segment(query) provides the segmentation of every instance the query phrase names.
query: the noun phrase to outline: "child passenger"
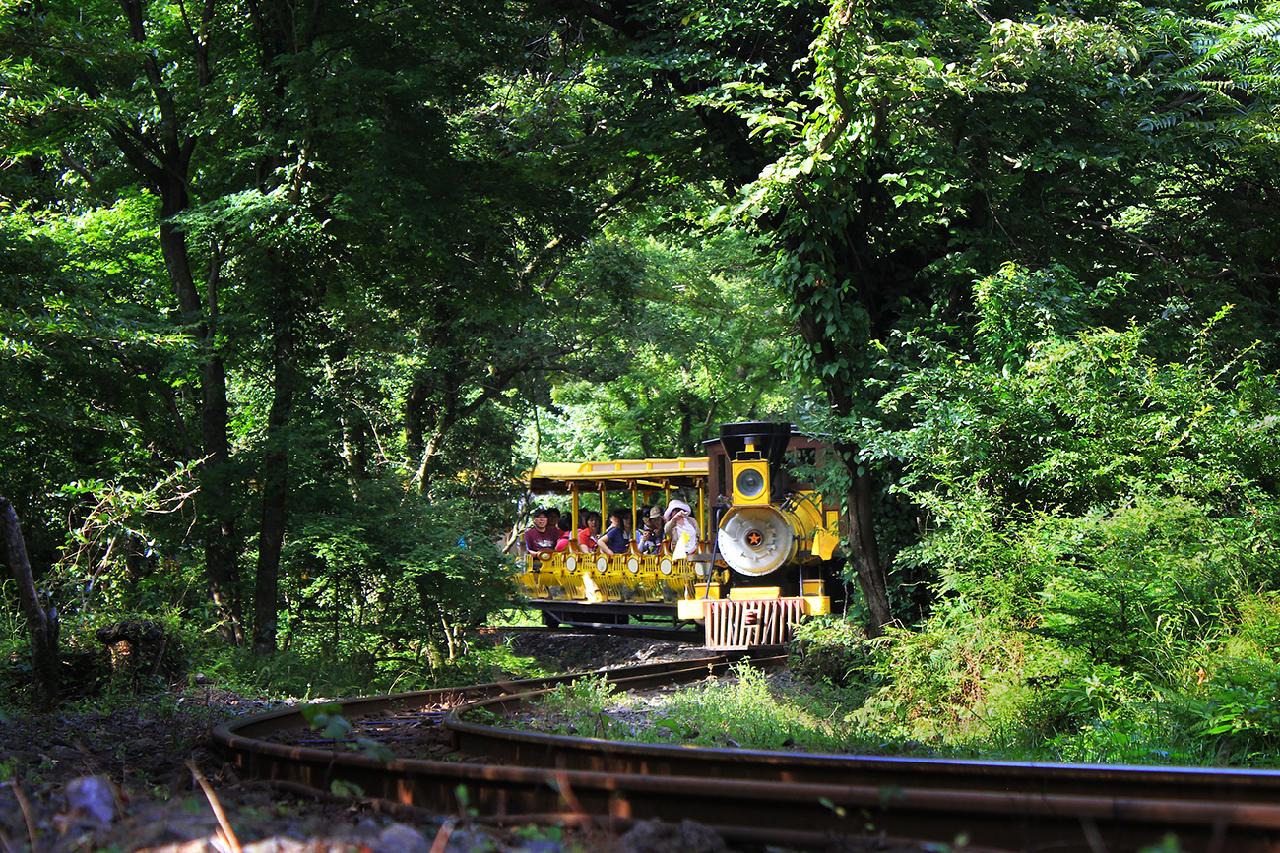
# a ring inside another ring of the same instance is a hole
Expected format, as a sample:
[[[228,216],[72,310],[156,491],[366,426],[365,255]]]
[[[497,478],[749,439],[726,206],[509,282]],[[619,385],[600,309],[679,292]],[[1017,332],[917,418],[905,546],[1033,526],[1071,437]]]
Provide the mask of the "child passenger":
[[[636,535],[637,546],[642,554],[659,554],[664,537],[663,524],[663,514],[661,509],[655,505],[645,515],[643,525]]]

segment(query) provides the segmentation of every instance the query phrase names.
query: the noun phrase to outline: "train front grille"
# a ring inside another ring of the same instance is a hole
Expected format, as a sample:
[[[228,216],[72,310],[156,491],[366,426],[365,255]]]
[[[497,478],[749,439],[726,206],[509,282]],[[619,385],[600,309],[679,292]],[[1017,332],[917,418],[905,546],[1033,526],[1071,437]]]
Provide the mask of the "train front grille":
[[[791,640],[792,628],[805,615],[805,602],[801,597],[758,600],[714,600],[706,602],[705,619],[705,643],[709,650],[738,650],[757,646],[782,644]]]

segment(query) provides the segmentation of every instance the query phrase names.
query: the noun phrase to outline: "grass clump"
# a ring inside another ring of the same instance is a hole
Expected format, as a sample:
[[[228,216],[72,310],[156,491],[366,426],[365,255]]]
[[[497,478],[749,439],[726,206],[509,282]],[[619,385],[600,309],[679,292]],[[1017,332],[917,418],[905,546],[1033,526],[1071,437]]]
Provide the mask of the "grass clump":
[[[626,697],[617,693],[616,687],[601,675],[591,675],[551,688],[538,704],[544,727],[553,733],[614,739],[627,737],[631,733],[620,720],[610,714],[611,709],[625,701]]]
[[[767,674],[746,662],[738,662],[731,670],[731,678],[707,683],[673,693],[655,709],[654,721],[642,739],[654,742],[677,741],[702,745],[768,749],[791,749],[821,751],[837,751],[847,748],[853,739],[853,734],[841,710],[839,694],[831,692],[824,697],[793,693],[783,697],[774,694]]]
[[[729,677],[654,696],[622,694],[601,676],[593,676],[551,689],[540,702],[529,725],[553,733],[652,743],[675,743],[706,746],[821,751],[845,751],[853,747],[875,748],[858,736],[847,713],[854,707],[847,692],[821,685],[781,694],[769,675],[743,661],[733,667]]]

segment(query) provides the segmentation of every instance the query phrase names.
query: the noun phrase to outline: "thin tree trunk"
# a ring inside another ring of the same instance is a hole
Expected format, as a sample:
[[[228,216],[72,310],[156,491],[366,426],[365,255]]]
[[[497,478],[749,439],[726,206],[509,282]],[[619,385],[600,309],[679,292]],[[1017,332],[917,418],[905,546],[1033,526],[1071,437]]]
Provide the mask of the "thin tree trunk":
[[[207,316],[194,280],[186,237],[172,219],[189,208],[189,167],[200,137],[186,132],[153,51],[142,50],[142,64],[160,119],[144,135],[113,125],[107,132],[130,164],[157,190],[161,201],[159,240],[164,262],[180,308],[202,350],[203,362],[200,368],[202,450],[205,458],[196,508],[204,541],[209,594],[222,619],[222,636],[237,644],[243,640],[238,568],[239,545],[227,429],[228,424],[225,368],[216,347],[217,279],[220,259],[215,249],[207,286]],[[147,45],[145,6],[138,0],[119,0],[128,23],[129,37],[140,47]],[[201,88],[212,82],[208,38],[196,38],[193,44]],[[203,7],[201,33],[210,33],[217,3],[210,2]]]
[[[424,443],[423,407],[426,403],[429,391],[429,386],[425,378],[419,377],[414,380],[406,397],[404,408],[404,429],[407,454],[412,458],[419,458],[422,452]]]
[[[884,627],[892,618],[888,600],[886,574],[881,563],[875,531],[872,502],[874,491],[873,482],[868,474],[857,475],[857,460],[841,452],[853,480],[848,495],[850,525],[849,536],[855,572],[869,612],[868,637],[880,636]]]
[[[24,539],[16,513],[8,499],[0,495],[0,529],[6,542],[6,558],[18,589],[20,604],[26,618],[30,638],[34,683],[38,702],[46,708],[56,704],[59,694],[58,622],[55,609],[44,610],[40,604]]]
[[[872,507],[873,483],[868,473],[859,473],[858,448],[845,445],[836,447],[850,477],[848,500],[850,513],[849,542],[852,563],[868,610],[869,621],[867,632],[870,637],[879,636],[891,618],[885,569],[881,562],[874,528]],[[822,333],[807,306],[801,313],[799,326],[802,336],[814,355],[815,366],[820,370],[825,364],[837,364],[841,356]],[[831,401],[834,413],[840,417],[848,417],[855,411],[852,390],[840,379],[838,371],[836,378],[823,380],[823,384]],[[807,305],[811,294],[800,293],[797,298],[800,305]]]
[[[201,437],[205,459],[201,479],[201,492],[197,499],[197,510],[202,520],[208,590],[222,621],[221,633],[226,640],[237,645],[243,642],[243,618],[238,561],[240,546],[233,489],[233,475],[227,431],[229,423],[225,365],[215,343],[218,310],[217,269],[212,269],[207,283],[206,314],[192,275],[186,236],[168,219],[188,208],[188,198],[185,185],[173,179],[162,186],[162,220],[159,243],[181,310],[196,323],[195,335],[205,352],[205,360],[201,367]]]
[[[426,494],[429,489],[433,463],[446,434],[453,424],[454,416],[451,409],[447,409],[442,415],[439,423],[424,447],[415,472],[412,482],[417,488],[420,494]]]
[[[287,522],[290,452],[289,432],[295,381],[295,337],[292,311],[287,293],[280,296],[281,307],[275,319],[273,356],[274,366],[274,396],[269,414],[262,475],[263,491],[258,563],[255,584],[255,621],[253,648],[256,654],[270,654],[277,649],[277,608],[279,593],[279,565]]]
[[[682,394],[679,399],[679,410],[680,416],[677,440],[677,446],[682,455],[689,452],[692,442],[692,417],[691,402],[688,397]]]
[[[342,442],[340,454],[347,479],[349,489],[353,500],[359,500],[360,488],[360,481],[366,477],[366,435],[364,423],[351,415],[343,415],[340,419]]]

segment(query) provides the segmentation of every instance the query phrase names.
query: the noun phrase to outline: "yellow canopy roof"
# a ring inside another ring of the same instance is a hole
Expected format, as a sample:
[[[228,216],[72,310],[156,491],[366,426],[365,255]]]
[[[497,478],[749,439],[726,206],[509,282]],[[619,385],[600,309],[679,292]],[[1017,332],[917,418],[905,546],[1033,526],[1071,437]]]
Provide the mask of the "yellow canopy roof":
[[[674,486],[689,485],[708,476],[709,466],[708,457],[681,457],[666,459],[630,459],[577,462],[540,462],[528,475],[527,480],[531,491],[560,491],[568,483],[594,483],[605,482],[616,487],[629,487],[632,482],[643,487],[661,487],[664,481]]]

